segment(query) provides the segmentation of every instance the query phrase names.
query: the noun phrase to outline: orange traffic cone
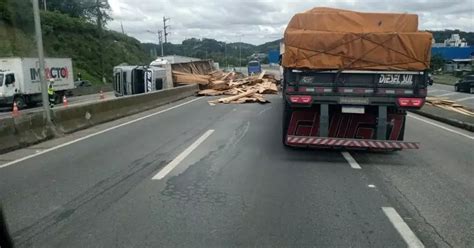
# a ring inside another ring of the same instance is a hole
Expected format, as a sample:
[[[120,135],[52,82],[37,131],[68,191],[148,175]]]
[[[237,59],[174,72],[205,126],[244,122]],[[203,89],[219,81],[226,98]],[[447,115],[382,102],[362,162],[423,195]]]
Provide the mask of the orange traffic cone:
[[[19,116],[20,112],[19,114],[19,110],[16,101],[15,103],[14,101],[13,106],[12,116],[15,117]]]
[[[66,108],[68,105],[68,101],[65,95],[64,94],[62,101],[63,101],[63,104]]]
[[[100,94],[99,96],[101,100],[105,99],[105,97],[102,90],[101,89]]]

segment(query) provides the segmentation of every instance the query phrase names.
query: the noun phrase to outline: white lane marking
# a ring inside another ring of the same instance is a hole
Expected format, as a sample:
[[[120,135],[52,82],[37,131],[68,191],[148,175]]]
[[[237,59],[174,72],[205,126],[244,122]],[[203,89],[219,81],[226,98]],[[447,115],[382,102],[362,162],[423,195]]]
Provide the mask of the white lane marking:
[[[270,107],[266,108],[262,110],[260,112],[259,111],[257,115],[260,115],[267,111],[271,109],[273,107]]]
[[[152,179],[153,180],[158,180],[162,179],[170,172],[181,162],[194,150],[211,135],[214,131],[215,130],[208,130],[199,138],[192,144],[181,153],[173,160],[158,172]]]
[[[203,98],[200,97],[174,106],[154,113],[135,119],[115,126],[111,127],[95,133],[90,134],[85,136],[65,143],[60,145],[43,150],[37,153],[26,156],[20,159],[19,159],[3,164],[0,165],[0,168],[2,168],[21,162],[35,157],[44,154],[58,149],[75,143],[95,136],[115,129],[134,123],[148,118],[177,108],[193,102]]]
[[[474,99],[474,96],[470,96],[468,97],[462,98],[455,100],[457,102],[464,101],[472,99]]]
[[[372,184],[369,184],[368,187],[371,188],[376,188],[376,186]]]
[[[344,152],[346,151],[342,152],[343,157],[347,160],[351,167],[351,168],[356,169],[361,169],[360,165],[355,160],[350,154],[349,152]]]
[[[402,237],[406,243],[409,248],[423,248],[424,246],[423,244],[404,221],[394,208],[390,207],[382,207],[382,209],[385,214],[388,218],[392,224]]]
[[[447,93],[439,95],[436,96],[441,97],[447,96],[459,94],[460,93],[454,92],[450,92],[452,93]]]
[[[426,123],[440,128],[447,131],[460,135],[469,139],[474,140],[474,136],[471,136],[455,130],[448,128],[433,122],[428,120],[423,119],[413,115],[414,114],[408,114],[408,116],[415,119]]]
[[[429,95],[430,93],[441,92],[449,92],[449,91],[438,89],[429,89],[428,91]]]

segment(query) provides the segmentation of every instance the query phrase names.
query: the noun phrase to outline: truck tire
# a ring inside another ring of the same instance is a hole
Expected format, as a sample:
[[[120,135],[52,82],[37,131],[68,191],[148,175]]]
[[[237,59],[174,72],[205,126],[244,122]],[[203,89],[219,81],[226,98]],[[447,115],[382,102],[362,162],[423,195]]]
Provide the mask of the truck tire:
[[[282,142],[285,147],[290,147],[287,143],[286,141],[288,128],[291,116],[291,110],[287,103],[283,100],[284,101],[283,106],[282,125]]]
[[[17,96],[14,98],[14,102],[16,102],[17,106],[18,109],[20,110],[26,108],[27,106],[25,99],[23,96]]]

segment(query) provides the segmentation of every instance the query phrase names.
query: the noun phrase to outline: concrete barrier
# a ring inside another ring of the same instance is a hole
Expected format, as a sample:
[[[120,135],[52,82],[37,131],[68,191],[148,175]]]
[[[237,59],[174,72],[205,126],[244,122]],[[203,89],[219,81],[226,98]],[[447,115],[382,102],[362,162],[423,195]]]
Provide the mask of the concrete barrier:
[[[0,153],[2,153],[41,142],[54,137],[54,127],[48,126],[42,112],[34,112],[30,113],[24,114],[15,118],[5,118],[1,120],[0,135]]]
[[[146,94],[127,96],[98,102],[81,104],[68,107],[61,107],[52,109],[53,126],[48,126],[44,117],[42,111],[27,113],[15,118],[4,118],[0,120],[0,153],[4,153],[16,149],[41,142],[59,135],[70,133],[102,123],[144,111],[182,99],[193,95],[199,90],[197,85],[186,86],[164,90]]]
[[[82,87],[76,88],[72,90],[71,91],[72,96],[77,96],[94,94],[98,94],[101,90],[104,92],[108,92],[113,91],[113,87],[112,84],[102,84],[100,85],[95,85],[88,87]]]
[[[138,95],[127,96],[108,100],[100,102],[82,104],[67,108],[61,108],[53,110],[53,121],[59,132],[66,133],[71,133],[95,125],[144,111],[166,104],[170,103],[195,94],[198,89],[198,85],[190,85],[181,87],[163,90],[151,93]]]
[[[15,149],[20,146],[19,141],[15,135],[15,128],[14,121],[13,117],[8,119],[2,119],[0,122],[0,152],[5,152],[10,150]]]

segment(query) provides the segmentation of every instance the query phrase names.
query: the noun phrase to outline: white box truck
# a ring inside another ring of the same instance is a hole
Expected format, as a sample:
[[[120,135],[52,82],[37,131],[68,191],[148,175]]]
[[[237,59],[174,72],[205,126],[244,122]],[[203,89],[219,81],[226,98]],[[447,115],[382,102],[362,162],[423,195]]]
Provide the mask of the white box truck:
[[[34,106],[42,101],[41,94],[41,86],[39,78],[39,58],[28,58],[11,57],[7,58],[0,58],[0,106],[12,106],[13,102],[17,103],[18,108],[24,108],[27,106]],[[57,102],[60,102],[62,98],[66,93],[74,88],[74,84],[72,62],[71,58],[45,58],[45,76],[47,80],[53,79]]]

